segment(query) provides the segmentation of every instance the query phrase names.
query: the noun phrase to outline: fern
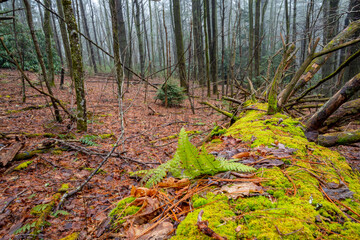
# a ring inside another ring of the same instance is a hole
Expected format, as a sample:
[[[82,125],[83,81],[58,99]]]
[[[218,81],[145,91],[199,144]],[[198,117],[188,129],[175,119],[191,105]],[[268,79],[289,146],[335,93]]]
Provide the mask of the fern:
[[[36,223],[36,221],[35,221],[31,223],[28,223],[24,225],[15,231],[14,234],[16,235],[21,233],[30,231],[31,229],[35,227]]]
[[[179,135],[178,147],[172,159],[165,163],[154,169],[137,171],[133,175],[143,176],[142,182],[146,182],[146,187],[151,187],[161,181],[168,173],[177,178],[187,178],[192,179],[202,175],[213,175],[219,172],[229,171],[248,172],[255,171],[255,169],[251,167],[230,160],[230,161],[223,159],[217,159],[212,155],[208,153],[203,146],[201,152],[198,151],[195,146],[191,144],[184,128],[182,128]]]
[[[99,137],[92,135],[86,135],[82,137],[79,141],[86,145],[91,146],[98,146],[96,145],[98,144],[93,141],[95,140]]]
[[[56,212],[51,214],[52,216],[56,217],[60,214],[65,216],[71,214],[69,212],[62,210],[57,210]]]

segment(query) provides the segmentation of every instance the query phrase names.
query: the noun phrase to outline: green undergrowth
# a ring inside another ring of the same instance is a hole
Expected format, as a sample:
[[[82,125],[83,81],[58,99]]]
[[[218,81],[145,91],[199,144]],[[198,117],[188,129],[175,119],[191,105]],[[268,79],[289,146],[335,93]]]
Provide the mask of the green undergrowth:
[[[360,220],[358,216],[343,206],[332,203],[322,193],[319,186],[331,182],[340,184],[340,178],[354,193],[353,198],[340,201],[356,213],[360,213],[360,192],[359,173],[352,171],[344,158],[337,152],[310,142],[305,137],[302,124],[298,121],[283,114],[276,114],[268,117],[265,112],[267,108],[266,104],[253,104],[248,107],[262,110],[248,110],[240,115],[240,119],[233,124],[224,134],[248,142],[252,148],[263,147],[272,147],[277,143],[297,150],[290,159],[284,159],[285,167],[267,169],[261,168],[257,170],[256,176],[268,179],[260,184],[267,190],[267,195],[241,198],[234,200],[228,200],[224,195],[200,197],[193,197],[192,204],[195,210],[186,217],[177,228],[176,236],[171,239],[211,239],[196,229],[197,216],[200,210],[204,209],[204,219],[209,220],[209,227],[221,236],[225,236],[229,239],[353,239],[360,239],[360,224],[352,219]],[[208,151],[213,146],[218,147],[222,144],[209,142],[207,147]]]
[[[132,206],[131,203],[137,198],[133,197],[127,197],[118,202],[116,207],[109,213],[110,218],[111,217],[113,224],[114,227],[120,226],[122,224],[126,221],[124,218],[124,217],[135,214],[140,208],[140,206]]]

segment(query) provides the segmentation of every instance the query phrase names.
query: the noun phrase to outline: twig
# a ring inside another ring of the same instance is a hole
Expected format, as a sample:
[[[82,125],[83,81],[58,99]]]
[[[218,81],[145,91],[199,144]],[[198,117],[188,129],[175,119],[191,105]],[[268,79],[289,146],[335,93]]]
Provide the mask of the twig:
[[[26,189],[21,192],[17,194],[7,202],[5,206],[1,209],[0,213],[3,213],[6,209],[12,202],[26,191]]]
[[[297,188],[294,182],[291,177],[290,177],[286,171],[282,171],[283,173],[292,184],[294,189],[293,197],[294,196],[296,196],[297,190]]]
[[[227,238],[219,235],[214,231],[210,228],[208,226],[209,222],[207,221],[202,221],[202,216],[204,212],[203,208],[199,213],[198,216],[197,220],[197,224],[196,224],[199,230],[206,235],[213,238],[213,239],[220,240],[227,240]]]

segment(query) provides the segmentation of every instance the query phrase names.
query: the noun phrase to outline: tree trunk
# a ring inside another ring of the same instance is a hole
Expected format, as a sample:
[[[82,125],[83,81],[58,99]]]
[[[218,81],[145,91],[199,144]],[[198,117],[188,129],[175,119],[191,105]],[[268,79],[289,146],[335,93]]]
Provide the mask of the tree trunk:
[[[81,0],[79,1],[81,16],[82,20],[84,29],[85,36],[90,39],[90,32],[88,27],[86,15],[85,10],[83,3],[83,0]],[[90,51],[90,58],[94,71],[94,73],[96,73],[98,72],[97,68],[97,64],[95,60],[95,56],[93,46],[89,41],[86,41],[87,44]]]
[[[89,1],[91,13],[91,21],[93,30],[94,38],[96,44],[99,44],[97,33],[95,25],[95,16],[92,2],[91,0]],[[99,48],[96,48],[97,61],[101,67],[102,64],[101,58],[100,56],[100,52]]]
[[[213,94],[217,94],[218,92],[217,73],[218,75],[217,56],[217,42],[218,44],[217,37],[217,2],[216,0],[212,0],[211,9],[212,9],[211,26],[212,33],[210,51],[210,55],[211,73],[211,77],[213,84]]]
[[[113,40],[114,63],[115,64],[116,72],[116,77],[118,88],[118,98],[122,98],[122,84],[123,70],[121,65],[119,41],[119,39],[120,41],[118,29],[119,31],[118,21],[117,17],[119,13],[119,6],[116,5],[116,0],[110,0],[109,5],[110,5],[111,19],[112,24]],[[117,4],[119,5],[119,1]]]
[[[209,49],[209,36],[210,36],[208,28],[209,28],[208,23],[209,23],[208,18],[209,20],[209,10],[208,12],[209,6],[209,0],[204,0],[204,24],[205,42],[205,51],[206,69],[206,73],[207,91],[207,96],[210,97],[211,93],[210,71]]]
[[[286,44],[288,44],[290,39],[290,19],[289,12],[289,8],[288,4],[289,6],[288,0],[285,0],[285,16],[286,24],[285,22],[286,28]]]
[[[252,63],[253,59],[253,55],[254,37],[253,20],[253,0],[249,0],[248,2],[249,12],[249,62],[250,68],[248,76],[249,76],[250,80],[252,80],[253,74],[253,65]]]
[[[261,46],[260,45],[260,17],[261,13],[260,8],[261,4],[261,0],[255,0],[255,18],[254,37],[254,69],[255,77],[258,77],[260,74],[260,50]]]
[[[135,13],[135,24],[137,35],[138,40],[138,44],[140,59],[141,77],[143,78],[145,73],[144,72],[144,63],[145,65],[144,59],[144,55],[143,42],[141,34],[141,30],[140,23],[141,25],[140,18],[140,6],[138,0],[134,0],[135,8],[136,8]]]
[[[126,31],[124,18],[123,13],[123,9],[124,3],[123,5],[123,0],[116,0],[115,2],[117,17],[116,15],[117,24],[118,30],[117,28],[118,37],[118,41],[120,52],[121,62],[125,65],[123,66],[129,67],[128,58],[129,58],[128,53],[129,55],[127,40],[126,35],[127,37]],[[128,76],[129,74],[126,70],[126,75]]]
[[[42,71],[43,77],[45,83],[49,94],[53,96],[53,93],[49,82],[47,76],[47,74],[43,58],[35,31],[34,27],[32,14],[31,10],[31,6],[28,0],[23,0],[26,11],[27,19],[31,35],[34,45],[38,61],[40,65]],[[56,103],[53,99],[51,99],[53,106],[55,114],[55,118],[58,122],[62,121],[60,113],[58,107]]]
[[[84,75],[82,59],[82,55],[80,49],[80,42],[77,25],[71,4],[71,0],[62,0],[63,9],[64,9],[65,20],[67,24],[67,28],[69,36],[71,53],[72,62],[74,78],[75,90],[76,94],[77,110],[77,129],[81,131],[87,131],[87,123],[86,102],[84,84]]]
[[[132,66],[132,29],[132,20],[130,23],[130,9],[128,1],[126,1],[126,8],[128,27],[128,40],[129,38],[128,52],[127,57],[125,62],[129,65],[127,65],[131,70]],[[127,89],[129,86],[129,81],[132,77],[132,73],[129,71],[125,71],[127,79],[128,79],[127,85]]]
[[[194,55],[196,59],[197,64],[197,74],[196,74],[199,81],[202,86],[205,86],[206,83],[205,78],[204,57],[203,33],[202,31],[201,10],[201,1],[197,0],[192,0],[192,15],[193,19],[194,43]]]
[[[315,131],[322,127],[323,122],[334,112],[344,103],[350,98],[359,90],[360,90],[360,73],[355,76],[348,82],[332,97],[307,121],[306,126],[308,131]]]
[[[188,88],[186,80],[186,73],[185,60],[184,51],[183,40],[181,23],[180,8],[180,1],[178,0],[173,0],[173,5],[174,25],[174,33],[175,35],[178,64],[179,73],[180,79],[180,85],[188,91]]]
[[[50,21],[50,11],[49,11],[45,9],[44,19],[44,23],[43,28],[45,37],[46,49],[47,56],[48,70],[48,80],[51,86],[55,86],[54,77],[55,79],[55,73],[53,60],[52,47],[52,43],[51,45],[52,39],[51,40],[52,31]],[[50,8],[50,0],[44,0],[46,8]]]
[[[59,20],[60,30],[63,44],[65,53],[65,56],[67,61],[67,65],[70,75],[70,76],[73,81],[73,70],[71,57],[71,53],[68,36],[67,33],[66,25],[64,21]],[[58,11],[59,16],[64,19],[64,15],[63,8],[61,2],[61,0],[56,0]]]

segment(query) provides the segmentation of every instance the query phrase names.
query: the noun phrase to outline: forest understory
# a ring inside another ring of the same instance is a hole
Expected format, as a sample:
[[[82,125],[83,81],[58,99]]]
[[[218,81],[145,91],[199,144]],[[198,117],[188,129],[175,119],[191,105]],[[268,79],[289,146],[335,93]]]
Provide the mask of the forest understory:
[[[20,159],[9,162],[6,167],[0,166],[0,239],[22,239],[31,238],[32,224],[42,217],[36,211],[42,212],[41,206],[47,206],[54,201],[54,197],[57,193],[61,194],[80,185],[98,165],[106,154],[111,150],[121,130],[118,102],[116,92],[116,84],[111,77],[104,75],[86,76],[86,83],[89,119],[87,133],[78,133],[69,119],[60,124],[53,120],[48,101],[31,88],[27,88],[27,102],[21,103],[21,80],[18,72],[10,70],[1,70],[0,109],[0,154],[19,144]],[[197,145],[203,141],[215,126],[226,127],[230,119],[199,103],[202,99],[194,99],[195,114],[192,113],[189,102],[185,101],[180,107],[166,108],[154,100],[155,91],[150,90],[144,105],[144,85],[133,82],[124,97],[124,106],[125,134],[122,142],[115,153],[120,153],[122,157],[112,157],[84,187],[82,191],[66,200],[61,210],[45,216],[46,225],[41,226],[37,237],[43,239],[59,239],[75,232],[78,239],[103,239],[125,237],[126,233],[108,233],[109,213],[115,208],[118,201],[131,194],[133,186],[140,187],[139,178],[130,177],[128,173],[143,169],[154,168],[172,158],[177,146],[177,135],[183,127],[187,130],[193,144]],[[360,169],[360,144],[353,144],[349,146],[340,146],[331,148],[340,152],[355,171]],[[64,89],[54,88],[55,95],[61,99],[69,109],[74,108],[69,79],[66,78]],[[347,130],[359,129],[359,122],[353,121],[347,124]],[[227,104],[214,98],[206,100],[216,105]],[[37,74],[28,73],[33,82],[37,82]],[[218,141],[234,141],[224,138],[214,139],[214,144]],[[197,96],[201,96],[201,89],[197,91]],[[65,141],[70,147],[60,144]],[[84,153],[83,148],[89,150],[88,154]],[[278,230],[279,236],[284,233]],[[156,84],[156,78],[151,81]],[[24,226],[30,226],[21,231]],[[93,153],[104,154],[100,156]],[[59,142],[52,140],[57,138]],[[174,234],[175,230],[169,233]]]

